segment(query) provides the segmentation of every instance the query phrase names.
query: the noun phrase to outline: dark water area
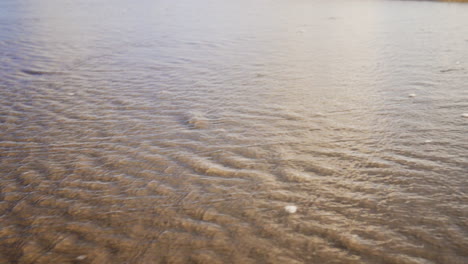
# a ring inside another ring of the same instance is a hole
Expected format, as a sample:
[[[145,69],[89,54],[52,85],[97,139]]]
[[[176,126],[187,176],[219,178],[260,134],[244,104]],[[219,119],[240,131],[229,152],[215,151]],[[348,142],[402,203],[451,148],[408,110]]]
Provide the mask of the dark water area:
[[[468,4],[423,1],[309,0],[198,1],[56,0],[4,0],[0,2],[0,264],[19,263],[345,263],[468,264]]]

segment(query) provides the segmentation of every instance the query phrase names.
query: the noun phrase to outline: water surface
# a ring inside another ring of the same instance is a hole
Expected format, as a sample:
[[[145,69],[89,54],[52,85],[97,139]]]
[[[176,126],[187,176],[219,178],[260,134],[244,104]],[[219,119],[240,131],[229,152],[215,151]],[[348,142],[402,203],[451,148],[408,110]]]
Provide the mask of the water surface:
[[[0,4],[0,263],[363,263],[397,263],[420,264],[468,262],[468,119],[461,116],[468,111],[468,4],[413,1],[199,0],[112,1],[4,0]],[[289,215],[283,207],[297,205],[297,212]]]

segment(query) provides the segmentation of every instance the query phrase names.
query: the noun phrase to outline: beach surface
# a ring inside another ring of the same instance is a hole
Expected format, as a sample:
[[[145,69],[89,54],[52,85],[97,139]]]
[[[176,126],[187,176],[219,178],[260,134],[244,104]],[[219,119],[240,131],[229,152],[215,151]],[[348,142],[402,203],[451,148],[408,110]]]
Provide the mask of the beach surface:
[[[198,1],[54,0],[1,0],[0,5],[0,264],[53,263],[137,264],[162,263],[278,263],[459,264],[468,262],[468,4],[425,1],[202,0]]]

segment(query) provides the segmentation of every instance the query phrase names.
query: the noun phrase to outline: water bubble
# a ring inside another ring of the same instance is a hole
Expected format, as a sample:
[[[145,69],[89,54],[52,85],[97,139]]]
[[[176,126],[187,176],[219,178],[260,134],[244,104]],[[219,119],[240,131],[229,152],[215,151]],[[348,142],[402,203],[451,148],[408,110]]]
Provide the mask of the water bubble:
[[[297,209],[297,206],[292,205],[288,205],[284,207],[284,209],[286,212],[291,214],[296,213]]]

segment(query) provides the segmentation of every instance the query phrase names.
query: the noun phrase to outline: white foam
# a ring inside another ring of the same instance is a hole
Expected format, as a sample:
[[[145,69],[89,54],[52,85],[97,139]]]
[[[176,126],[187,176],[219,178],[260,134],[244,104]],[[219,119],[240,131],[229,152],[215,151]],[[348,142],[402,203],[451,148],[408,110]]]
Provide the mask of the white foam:
[[[288,205],[284,207],[285,211],[288,213],[292,214],[297,212],[297,206],[293,205]]]

